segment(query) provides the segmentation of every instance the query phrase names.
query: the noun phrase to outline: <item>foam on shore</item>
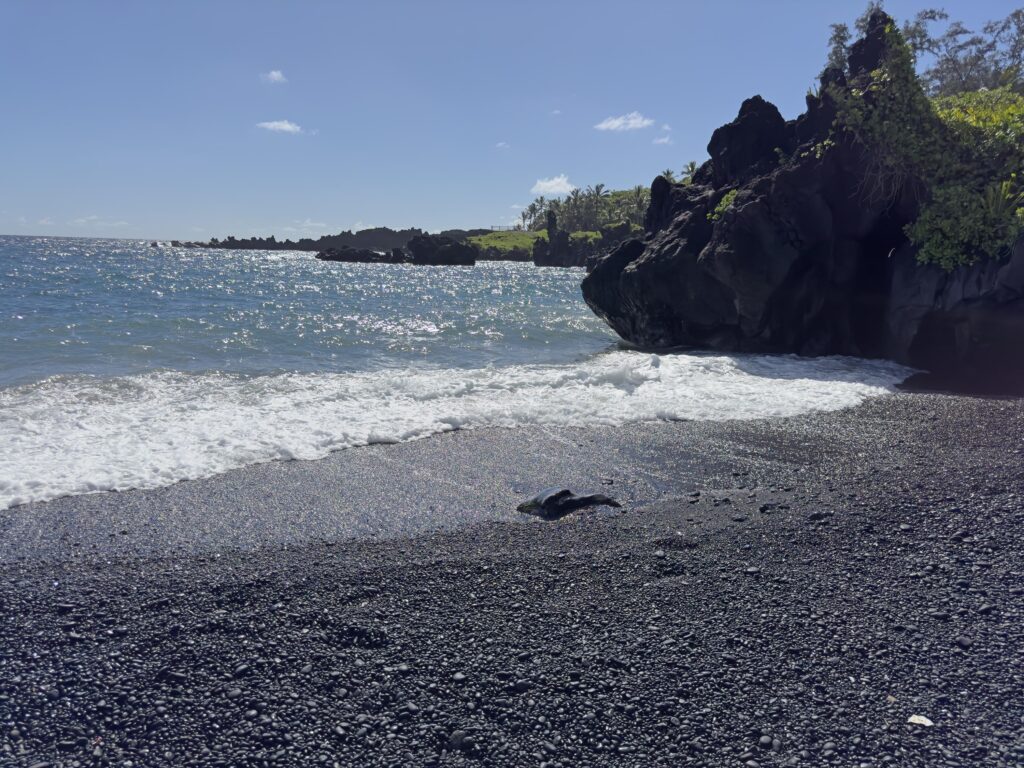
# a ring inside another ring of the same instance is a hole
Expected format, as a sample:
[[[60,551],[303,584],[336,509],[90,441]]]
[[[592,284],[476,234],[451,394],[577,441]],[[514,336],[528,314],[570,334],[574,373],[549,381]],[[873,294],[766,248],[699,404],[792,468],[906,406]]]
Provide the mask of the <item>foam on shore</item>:
[[[575,364],[510,366],[474,369],[413,369],[352,373],[288,373],[260,376],[166,372],[103,379],[85,376],[62,376],[0,391],[0,509],[25,503],[99,491],[158,487],[271,460],[320,458],[332,451],[371,444],[408,441],[458,429],[534,425],[594,426],[663,419],[720,420],[794,416],[805,412],[839,410],[889,392],[909,371],[892,363],[841,358],[806,359],[786,356],[655,355],[616,350]]]

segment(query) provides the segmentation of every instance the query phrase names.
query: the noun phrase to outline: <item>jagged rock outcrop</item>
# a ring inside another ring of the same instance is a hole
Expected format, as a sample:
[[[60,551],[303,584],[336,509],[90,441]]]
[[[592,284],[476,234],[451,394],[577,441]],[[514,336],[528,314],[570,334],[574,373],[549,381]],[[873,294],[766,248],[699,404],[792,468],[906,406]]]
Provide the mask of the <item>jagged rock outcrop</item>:
[[[707,149],[711,158],[688,185],[672,184],[660,177],[653,182],[644,238],[629,239],[597,260],[582,286],[585,300],[625,340],[646,348],[689,347],[734,351],[793,352],[804,355],[841,354],[885,358],[929,370],[965,385],[1024,391],[1024,243],[1019,243],[1007,263],[987,261],[948,272],[919,264],[903,230],[918,214],[915,191],[908,188],[894,200],[875,199],[865,188],[863,172],[869,150],[847,138],[830,134],[836,108],[824,87],[820,96],[807,95],[807,113],[786,123],[773,105],[758,97],[745,101],[736,120],[716,130]],[[885,54],[884,28],[890,17],[876,12],[864,40],[852,46],[850,76],[877,68]],[[841,72],[828,70],[822,82],[846,85]],[[816,144],[834,138],[827,152],[814,151]]]
[[[628,221],[602,227],[598,239],[572,239],[570,232],[558,229],[556,220],[549,219],[547,240],[539,239],[534,242],[532,257],[535,266],[578,267],[586,267],[590,270],[598,257],[628,237],[633,233],[633,227]]]
[[[532,251],[523,247],[514,247],[510,249],[505,249],[494,247],[488,247],[482,248],[478,246],[478,254],[477,259],[480,261],[502,261],[529,262],[532,258]]]
[[[532,259],[535,266],[576,267],[584,266],[588,253],[583,247],[573,247],[569,231],[556,230],[548,234],[548,239],[538,239],[534,241]]]
[[[379,252],[367,249],[354,248],[345,246],[330,248],[316,253],[316,259],[326,261],[352,263],[378,263],[383,264],[402,263],[407,260],[399,249],[391,252]]]
[[[421,265],[455,265],[470,266],[474,265],[477,257],[477,248],[467,243],[462,243],[448,237],[437,235],[419,235],[412,238],[405,246],[411,257],[410,263]]]

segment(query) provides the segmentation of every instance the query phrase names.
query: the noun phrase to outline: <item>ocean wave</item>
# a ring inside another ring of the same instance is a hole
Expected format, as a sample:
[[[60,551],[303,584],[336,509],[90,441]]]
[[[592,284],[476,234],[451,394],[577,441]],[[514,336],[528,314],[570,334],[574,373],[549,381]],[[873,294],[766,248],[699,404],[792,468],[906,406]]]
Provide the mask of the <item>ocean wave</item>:
[[[109,378],[63,376],[0,391],[0,510],[25,503],[100,491],[159,487],[265,461],[320,458],[333,451],[376,443],[404,442],[458,429],[509,428],[527,425],[615,426],[629,422],[672,419],[717,420],[781,417],[846,408],[890,391],[909,371],[895,364],[846,358],[807,359],[782,356],[652,355],[633,351],[614,351],[567,365],[520,365],[471,369],[408,369],[353,373],[286,373],[258,376],[164,372]]]

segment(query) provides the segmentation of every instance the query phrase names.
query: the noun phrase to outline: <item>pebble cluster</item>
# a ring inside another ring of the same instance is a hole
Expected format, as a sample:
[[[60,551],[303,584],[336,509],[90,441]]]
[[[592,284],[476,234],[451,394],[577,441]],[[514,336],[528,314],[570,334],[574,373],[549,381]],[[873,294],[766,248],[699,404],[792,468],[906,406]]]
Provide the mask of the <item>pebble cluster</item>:
[[[162,558],[79,559],[62,563],[21,562],[3,566],[0,582],[0,764],[32,768],[82,766],[646,766],[1021,766],[1024,756],[1024,402],[900,394],[842,414],[719,426],[720,437],[736,444],[732,466],[693,478],[694,491],[612,515],[578,513],[560,522],[498,524],[386,542],[328,542],[283,549]]]

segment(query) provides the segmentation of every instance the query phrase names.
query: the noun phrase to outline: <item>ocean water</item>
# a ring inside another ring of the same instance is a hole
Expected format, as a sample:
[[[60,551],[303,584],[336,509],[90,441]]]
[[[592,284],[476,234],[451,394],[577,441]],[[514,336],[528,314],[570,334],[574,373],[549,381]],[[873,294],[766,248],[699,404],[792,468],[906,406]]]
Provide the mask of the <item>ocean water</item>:
[[[608,328],[588,310],[579,293],[582,270],[539,269],[516,263],[484,263],[475,267],[435,268],[400,265],[351,265],[320,262],[307,253],[151,248],[142,242],[0,236],[0,508],[72,494],[155,487],[265,461],[318,458],[338,449],[416,439],[456,429],[531,425],[613,425],[655,419],[749,419],[845,408],[890,391],[909,371],[891,363],[843,358],[803,359],[788,356],[656,355],[623,348]]]

